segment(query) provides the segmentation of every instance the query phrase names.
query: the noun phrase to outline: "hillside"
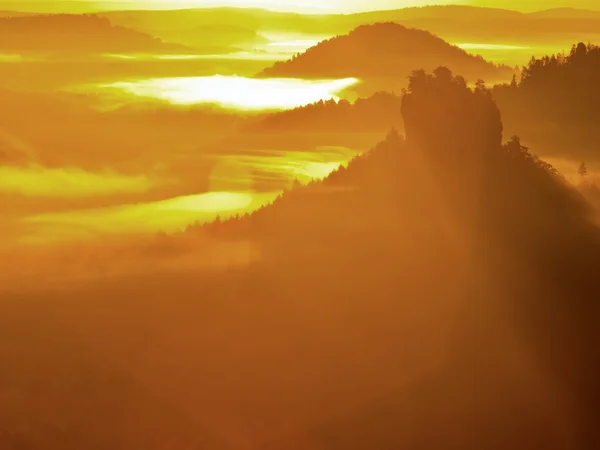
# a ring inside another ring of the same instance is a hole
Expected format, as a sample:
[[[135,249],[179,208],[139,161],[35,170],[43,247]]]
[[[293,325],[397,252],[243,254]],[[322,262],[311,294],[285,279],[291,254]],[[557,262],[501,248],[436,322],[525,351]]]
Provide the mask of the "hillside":
[[[518,449],[543,448],[555,450],[594,448],[600,441],[595,425],[599,417],[597,375],[600,369],[595,322],[600,306],[594,294],[595,262],[600,256],[600,230],[590,223],[590,206],[547,164],[530,153],[515,136],[502,145],[502,124],[499,112],[486,88],[468,90],[462,79],[441,68],[433,76],[422,72],[411,77],[410,93],[402,101],[407,140],[394,133],[365,156],[357,158],[322,182],[292,190],[275,202],[250,216],[208,226],[208,231],[223,239],[251,239],[263,243],[264,270],[283,274],[276,286],[300,286],[299,279],[316,304],[339,299],[341,311],[363,310],[370,328],[387,313],[395,315],[400,330],[411,320],[420,337],[417,343],[402,342],[390,356],[413,373],[412,380],[376,395],[364,404],[343,408],[317,426],[267,442],[262,448],[314,448],[354,450],[408,448]],[[422,359],[408,359],[414,345],[423,349]],[[347,321],[346,330],[355,330],[361,321]],[[378,380],[388,382],[392,372],[382,372]],[[319,267],[328,267],[327,274],[318,274]],[[363,341],[356,339],[356,348],[363,348]]]
[[[183,46],[167,44],[149,35],[119,26],[113,26],[108,19],[93,15],[75,15],[61,14],[59,15],[30,15],[0,18],[0,51],[6,52],[175,52],[184,50]]]
[[[246,128],[250,132],[270,132],[292,131],[316,133],[323,131],[334,131],[350,133],[357,131],[363,132],[376,131],[383,133],[394,127],[401,128],[401,121],[399,115],[401,100],[400,96],[384,92],[379,92],[368,98],[360,98],[352,103],[346,100],[341,100],[337,102],[333,100],[323,101],[289,110],[273,113]]]
[[[23,298],[4,295],[0,298],[2,310],[0,317],[0,358],[4,367],[0,376],[0,450],[26,449],[75,450],[83,448],[98,450],[118,449],[157,450],[173,445],[185,448],[221,450],[227,447],[183,412],[164,399],[161,392],[152,391],[125,372],[107,356],[98,351],[94,343],[82,341],[83,336],[75,331],[72,326],[53,315],[55,311],[52,306],[36,303],[34,309],[23,308],[19,303]]]
[[[261,72],[260,76],[283,77],[333,78],[356,77],[361,79],[392,78],[399,80],[405,79],[416,68],[431,70],[440,64],[464,74],[466,78],[471,80],[484,79],[499,80],[509,78],[513,71],[506,67],[498,67],[478,57],[469,54],[463,50],[450,44],[426,31],[410,29],[396,23],[380,23],[361,26],[346,35],[336,37],[322,42],[290,60],[279,62]]]

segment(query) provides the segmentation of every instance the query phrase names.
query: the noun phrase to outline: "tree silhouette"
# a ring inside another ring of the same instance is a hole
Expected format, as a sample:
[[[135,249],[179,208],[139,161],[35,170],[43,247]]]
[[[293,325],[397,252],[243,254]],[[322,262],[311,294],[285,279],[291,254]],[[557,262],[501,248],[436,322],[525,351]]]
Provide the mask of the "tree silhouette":
[[[583,179],[588,175],[588,171],[587,166],[585,162],[581,162],[581,163],[578,169],[578,173],[581,177]]]

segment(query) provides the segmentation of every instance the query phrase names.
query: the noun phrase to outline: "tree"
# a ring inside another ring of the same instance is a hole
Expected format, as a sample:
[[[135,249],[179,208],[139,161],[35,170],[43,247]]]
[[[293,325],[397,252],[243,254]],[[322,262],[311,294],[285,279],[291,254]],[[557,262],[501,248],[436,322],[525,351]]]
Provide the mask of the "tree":
[[[420,91],[427,83],[428,79],[427,73],[423,69],[419,69],[413,71],[409,77],[408,90],[410,92]]]
[[[481,79],[478,79],[475,84],[475,92],[478,93],[486,92],[487,90],[485,83],[485,81]]]
[[[578,169],[578,173],[582,178],[582,179],[586,177],[588,174],[588,170],[585,162],[581,162],[581,163]]]
[[[441,82],[446,84],[451,83],[453,79],[453,75],[451,71],[447,67],[441,66],[437,68],[436,68],[433,72],[437,80]]]

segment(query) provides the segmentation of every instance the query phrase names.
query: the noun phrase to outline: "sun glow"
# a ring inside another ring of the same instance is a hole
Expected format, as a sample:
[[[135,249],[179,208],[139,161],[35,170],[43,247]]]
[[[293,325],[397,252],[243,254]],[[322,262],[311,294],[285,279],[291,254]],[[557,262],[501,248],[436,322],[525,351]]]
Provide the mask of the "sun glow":
[[[131,82],[120,82],[101,85],[102,88],[117,89],[127,94],[142,97],[154,98],[174,104],[188,105],[195,104],[216,104],[226,108],[249,110],[263,110],[267,109],[280,110],[302,106],[322,100],[338,99],[337,94],[358,82],[357,78],[350,78],[334,80],[269,79],[257,79],[234,76],[222,76],[217,75],[204,77],[160,78],[150,79]]]
[[[509,45],[499,44],[474,43],[473,43],[459,43],[455,45],[465,50],[528,50],[532,47],[526,46]]]

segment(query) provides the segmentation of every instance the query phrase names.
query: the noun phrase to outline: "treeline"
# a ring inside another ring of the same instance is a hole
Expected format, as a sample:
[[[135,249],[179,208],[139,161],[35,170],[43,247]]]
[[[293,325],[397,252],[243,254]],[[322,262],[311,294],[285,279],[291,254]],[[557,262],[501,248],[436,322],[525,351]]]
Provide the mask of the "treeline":
[[[503,108],[510,108],[509,114],[518,109],[534,115],[531,119],[541,118],[562,123],[596,123],[600,118],[600,110],[597,106],[600,102],[600,46],[581,42],[573,46],[568,54],[564,53],[544,56],[540,58],[533,57],[522,70],[520,80],[514,78],[512,84],[495,87],[494,94]]]
[[[327,131],[379,131],[383,133],[393,127],[400,127],[401,119],[399,114],[401,102],[401,96],[392,93],[378,92],[370,97],[357,99],[354,104],[344,99],[337,101],[332,99],[327,101],[321,101],[305,106],[272,114],[249,127],[250,131],[259,131],[263,132],[276,131],[310,131],[314,132]]]

